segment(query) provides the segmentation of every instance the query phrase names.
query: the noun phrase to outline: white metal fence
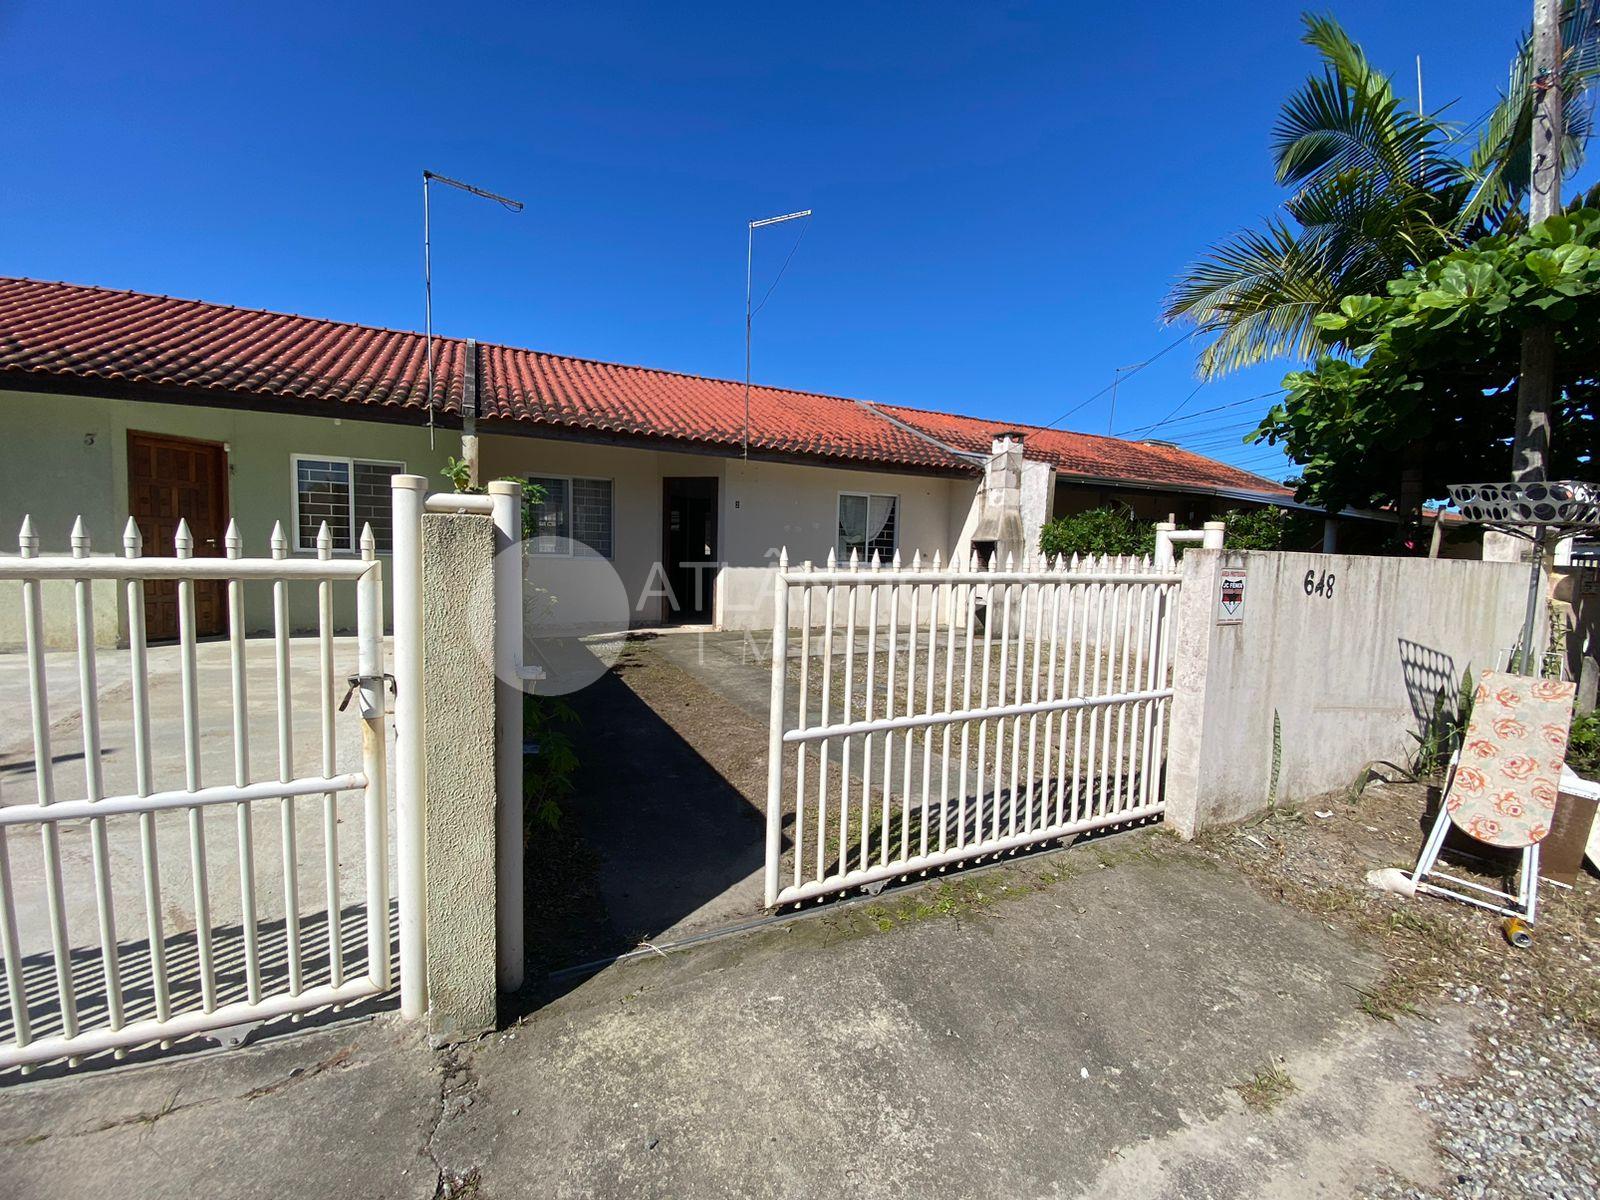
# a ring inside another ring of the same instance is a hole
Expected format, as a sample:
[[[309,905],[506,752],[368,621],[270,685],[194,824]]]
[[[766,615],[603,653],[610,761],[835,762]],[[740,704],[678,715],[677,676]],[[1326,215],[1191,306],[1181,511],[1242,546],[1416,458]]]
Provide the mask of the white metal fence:
[[[1169,667],[1178,581],[1169,562],[1132,557],[978,566],[956,569],[878,563],[791,567],[784,552],[777,571],[771,688],[765,898],[768,906],[802,900],[1162,812],[1161,776],[1170,699]]]
[[[130,519],[121,556],[93,556],[81,523],[74,528],[71,555],[41,555],[30,521],[23,522],[19,557],[0,559],[0,580],[21,582],[35,802],[0,805],[0,962],[5,980],[0,1016],[0,1069],[88,1055],[208,1032],[226,1038],[230,1028],[361,999],[391,987],[391,954],[380,570],[370,529],[363,531],[360,558],[334,559],[325,526],[317,559],[291,559],[280,527],[267,558],[246,558],[235,526],[229,524],[225,558],[195,558],[189,528],[180,522],[172,557],[144,557],[137,528]],[[41,619],[45,581],[69,581],[76,609],[76,714],[82,754],[66,785],[84,790],[63,799],[61,783],[75,754],[56,752],[63,721],[55,714]],[[129,777],[109,787],[99,668],[112,651],[96,652],[92,584],[107,579],[125,583],[129,636],[126,705],[111,704],[132,755],[109,760]],[[273,752],[252,754],[243,584],[251,579],[273,584]],[[296,765],[295,716],[307,720],[292,674],[288,588],[316,586],[319,603],[316,767]],[[167,702],[152,690],[144,611],[148,581],[175,583],[179,618],[176,712],[151,710]],[[225,584],[229,655],[203,678],[197,658],[196,583],[210,580]],[[355,671],[343,700],[357,711],[341,719],[331,589],[353,583],[358,611]],[[201,741],[223,705],[231,712],[231,758],[230,783],[206,780],[203,749],[226,744],[226,726]],[[361,720],[360,767],[338,769],[336,723]],[[341,825],[362,829],[354,868],[341,859]],[[258,822],[275,824],[277,847],[257,845]],[[320,904],[300,889],[303,874],[315,875]]]

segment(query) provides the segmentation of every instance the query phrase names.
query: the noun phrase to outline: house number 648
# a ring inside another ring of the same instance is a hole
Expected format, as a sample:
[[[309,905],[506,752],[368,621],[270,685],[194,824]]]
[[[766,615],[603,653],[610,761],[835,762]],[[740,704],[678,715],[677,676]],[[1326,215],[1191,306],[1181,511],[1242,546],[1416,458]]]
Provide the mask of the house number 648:
[[[1303,583],[1304,589],[1307,596],[1321,596],[1329,599],[1333,594],[1335,585],[1336,575],[1331,572],[1323,572],[1319,575],[1313,568],[1306,572]]]

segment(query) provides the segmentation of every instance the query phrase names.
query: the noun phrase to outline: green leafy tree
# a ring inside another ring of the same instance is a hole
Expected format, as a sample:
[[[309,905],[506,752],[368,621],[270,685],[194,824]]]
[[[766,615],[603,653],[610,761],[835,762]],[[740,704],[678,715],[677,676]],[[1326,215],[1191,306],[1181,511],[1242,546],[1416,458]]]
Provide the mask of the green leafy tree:
[[[1335,312],[1316,316],[1313,325],[1324,353],[1313,369],[1286,376],[1287,392],[1248,440],[1279,444],[1304,468],[1298,498],[1328,508],[1397,506],[1410,511],[1426,499],[1443,498],[1448,483],[1503,478],[1513,429],[1522,329],[1535,322],[1555,326],[1557,340],[1552,472],[1557,478],[1589,469],[1596,446],[1597,397],[1600,393],[1600,208],[1581,208],[1515,236],[1493,236],[1441,256],[1389,283],[1386,294],[1346,297]]]
[[[1286,101],[1273,132],[1272,151],[1278,182],[1294,190],[1279,215],[1216,246],[1188,268],[1167,299],[1165,319],[1192,321],[1199,331],[1217,335],[1199,358],[1200,375],[1212,378],[1274,357],[1310,358],[1319,347],[1316,317],[1335,310],[1345,296],[1376,293],[1406,269],[1436,257],[1512,220],[1527,186],[1533,95],[1528,39],[1514,61],[1507,91],[1483,120],[1463,129],[1440,113],[1418,114],[1332,17],[1307,15],[1303,40],[1321,55],[1322,68]],[[1600,47],[1595,0],[1571,0],[1564,23],[1562,80],[1566,97],[1575,98],[1594,79]],[[1588,108],[1569,100],[1563,163],[1569,172],[1579,165],[1589,132]],[[1473,131],[1477,138],[1464,158],[1460,153]]]

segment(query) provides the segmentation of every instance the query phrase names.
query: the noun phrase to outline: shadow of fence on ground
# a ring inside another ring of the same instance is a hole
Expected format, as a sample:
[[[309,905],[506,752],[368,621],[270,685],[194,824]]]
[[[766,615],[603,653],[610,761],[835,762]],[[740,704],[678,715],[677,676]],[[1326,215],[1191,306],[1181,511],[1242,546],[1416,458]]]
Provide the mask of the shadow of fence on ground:
[[[49,951],[24,956],[21,977],[27,1004],[30,1039],[34,1041],[64,1033],[64,1011],[59,997],[56,957]],[[68,954],[68,971],[80,1031],[109,1028],[110,1015],[103,957],[99,946],[73,947]],[[157,1017],[155,973],[149,940],[119,942],[116,962],[120,978],[124,1025]],[[195,930],[169,935],[161,942],[172,1015],[203,1011],[199,946]],[[214,927],[211,936],[215,1008],[250,999],[244,925]],[[289,941],[286,922],[282,919],[257,921],[261,997],[287,996],[290,986]],[[303,989],[332,982],[328,914],[317,912],[301,916],[299,925]],[[366,905],[344,907],[339,920],[339,943],[345,982],[368,974]],[[398,986],[398,905],[390,903],[388,926],[393,985],[389,991],[337,1009],[338,1014],[393,1006]],[[81,1065],[105,1065],[150,1056],[133,1050],[120,1060],[110,1050],[85,1057]],[[0,1002],[0,1043],[14,1042],[17,1027],[10,1007]],[[216,1040],[212,1034],[187,1034],[174,1044],[190,1050],[209,1048]],[[301,1027],[315,1019],[309,1013],[268,1019],[266,1026]],[[21,1078],[19,1070],[0,1071],[0,1084]],[[10,982],[0,963],[0,996],[7,995]],[[54,1069],[38,1067],[33,1078]],[[324,1021],[332,1010],[322,1010]]]

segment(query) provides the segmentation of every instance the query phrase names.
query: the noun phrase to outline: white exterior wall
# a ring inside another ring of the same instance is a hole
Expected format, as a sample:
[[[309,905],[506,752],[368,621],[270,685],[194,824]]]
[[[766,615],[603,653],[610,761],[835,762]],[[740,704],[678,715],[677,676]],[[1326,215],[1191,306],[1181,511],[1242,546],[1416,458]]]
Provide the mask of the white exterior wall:
[[[949,537],[952,505],[966,502],[966,492],[976,486],[968,480],[796,465],[730,460],[723,498],[724,560],[717,595],[717,624],[726,629],[770,629],[773,614],[772,567],[780,548],[786,547],[792,567],[809,560],[821,568],[837,541],[839,495],[844,491],[897,496],[897,544],[903,561],[909,563],[917,551],[929,562],[936,551],[948,561],[952,549]]]
[[[717,579],[715,619],[726,628],[766,628],[772,623],[771,566],[785,545],[792,565],[809,559],[821,565],[836,542],[839,493],[856,492],[897,495],[898,545],[906,562],[918,549],[928,561],[936,551],[949,560],[954,512],[964,516],[977,487],[973,480],[734,459],[518,436],[484,435],[480,444],[482,479],[509,475],[585,476],[613,481],[613,565],[628,594],[634,626],[662,621],[663,607],[654,571],[662,550],[663,479],[667,477],[713,477],[719,479],[718,550],[723,565]]]
[[[1050,463],[1025,460],[1022,471],[1021,492],[1021,509],[1025,535],[1025,543],[1031,553],[1038,553],[1042,528],[1052,519],[1055,493],[1055,469]]]
[[[242,534],[246,556],[269,554],[272,526],[280,520],[294,545],[293,454],[393,460],[441,488],[440,467],[460,446],[457,432],[440,429],[435,447],[430,449],[426,430],[416,426],[337,417],[318,417],[191,405],[0,390],[0,413],[5,435],[0,441],[0,555],[17,553],[17,533],[23,514],[32,514],[43,554],[68,554],[73,520],[81,514],[96,554],[122,554],[122,536],[129,513],[127,445],[130,430],[221,443],[226,448],[228,509]],[[127,644],[125,591],[113,580],[94,585],[96,639],[103,645]],[[71,583],[45,584],[44,634],[52,648],[75,645]],[[0,649],[22,644],[19,584],[0,586]],[[244,586],[246,625],[251,634],[271,629],[271,585],[255,581]],[[314,630],[317,619],[316,585],[303,582],[289,586],[290,622],[297,632]],[[354,586],[334,587],[335,625],[343,631],[354,627]],[[145,546],[146,555],[171,555],[171,547]],[[290,549],[293,557],[313,557],[315,552]],[[387,555],[382,555],[386,577],[390,569]]]
[[[609,479],[613,486],[613,553],[611,561],[629,596],[632,625],[659,623],[663,617],[658,582],[651,577],[662,550],[663,479],[669,477],[713,477],[719,479],[719,496],[727,492],[723,480],[726,460],[706,455],[675,453],[529,437],[480,434],[480,476],[485,482],[505,476],[564,476]],[[725,521],[719,519],[719,538],[726,544]]]

